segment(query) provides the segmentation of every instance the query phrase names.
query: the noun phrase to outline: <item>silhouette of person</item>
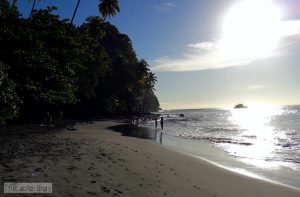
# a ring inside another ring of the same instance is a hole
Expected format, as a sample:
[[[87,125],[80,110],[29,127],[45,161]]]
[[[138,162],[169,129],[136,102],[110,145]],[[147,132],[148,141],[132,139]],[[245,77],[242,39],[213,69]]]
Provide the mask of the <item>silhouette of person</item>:
[[[46,113],[45,121],[47,129],[49,129],[51,125],[52,121],[52,117],[48,111]]]
[[[62,120],[63,116],[63,112],[61,111],[60,110],[58,119],[61,120]]]
[[[155,117],[155,129],[157,129],[158,122],[157,121],[157,117]]]
[[[161,122],[160,120],[161,128],[163,131],[163,126],[164,122],[163,117],[161,117]]]

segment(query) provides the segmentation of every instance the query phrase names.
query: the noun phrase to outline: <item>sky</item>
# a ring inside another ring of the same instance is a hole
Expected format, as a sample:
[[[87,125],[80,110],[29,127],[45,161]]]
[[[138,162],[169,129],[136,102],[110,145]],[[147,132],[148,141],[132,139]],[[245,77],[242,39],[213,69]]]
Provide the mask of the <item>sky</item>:
[[[131,39],[135,50],[139,58],[145,59],[149,64],[151,69],[156,75],[158,79],[155,92],[163,109],[204,108],[232,107],[236,104],[241,103],[248,105],[285,105],[300,104],[300,0],[160,0],[119,0],[121,12],[108,21],[117,26],[121,32],[127,34]],[[48,5],[53,5],[59,8],[56,12],[63,18],[71,18],[77,0],[45,0],[37,3],[37,8],[44,8]],[[88,16],[99,15],[98,6],[99,0],[82,0],[75,21],[76,26],[82,24]],[[19,0],[18,8],[22,12],[24,17],[28,17],[32,5],[26,0]]]

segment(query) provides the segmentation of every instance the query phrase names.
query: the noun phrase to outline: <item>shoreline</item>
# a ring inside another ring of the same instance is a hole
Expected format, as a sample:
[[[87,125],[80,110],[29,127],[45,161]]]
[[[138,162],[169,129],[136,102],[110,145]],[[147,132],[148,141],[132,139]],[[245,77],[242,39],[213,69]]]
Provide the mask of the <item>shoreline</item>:
[[[244,172],[236,170],[232,169],[234,168],[227,167],[223,165],[219,164],[218,163],[201,157],[193,155],[188,153],[182,152],[179,151],[179,153],[185,154],[191,157],[195,157],[196,158],[204,161],[210,163],[210,164],[228,171],[232,172],[236,174],[238,174],[251,178],[267,182],[281,186],[289,188],[300,191],[300,188],[295,187],[282,183],[275,181],[264,177],[258,176],[260,175],[252,174],[252,173],[245,170]]]
[[[59,132],[36,136],[32,138],[21,138],[39,145],[41,149],[31,155],[25,154],[10,158],[1,160],[0,170],[5,173],[1,178],[1,184],[6,181],[23,182],[53,182],[53,192],[50,196],[169,196],[228,196],[232,197],[239,196],[300,196],[300,191],[298,190],[256,179],[228,171],[203,160],[174,151],[154,143],[149,140],[125,136],[107,129],[116,126],[124,124],[116,121],[98,121],[84,125],[76,125],[77,131],[70,131],[64,130]],[[3,194],[3,187],[0,191]]]
[[[300,172],[291,167],[290,167],[279,162],[260,161],[229,155],[222,149],[218,147],[211,143],[203,141],[186,139],[181,138],[166,134],[164,134],[162,146],[168,149],[197,158],[204,160],[216,166],[235,173],[266,181],[285,186],[298,190],[300,190]],[[159,143],[157,138],[154,143]]]

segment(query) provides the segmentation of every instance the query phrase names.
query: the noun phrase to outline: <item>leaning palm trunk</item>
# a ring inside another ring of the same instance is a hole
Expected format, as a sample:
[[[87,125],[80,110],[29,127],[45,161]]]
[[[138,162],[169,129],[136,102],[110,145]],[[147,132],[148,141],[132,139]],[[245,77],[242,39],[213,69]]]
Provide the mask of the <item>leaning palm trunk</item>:
[[[72,25],[76,14],[81,0],[78,0],[77,3],[76,7],[73,14],[70,24]]]
[[[32,16],[32,14],[36,4],[36,0],[34,0],[32,8],[30,14],[29,18],[33,17]]]
[[[13,7],[17,7],[18,0],[14,0],[12,6]]]

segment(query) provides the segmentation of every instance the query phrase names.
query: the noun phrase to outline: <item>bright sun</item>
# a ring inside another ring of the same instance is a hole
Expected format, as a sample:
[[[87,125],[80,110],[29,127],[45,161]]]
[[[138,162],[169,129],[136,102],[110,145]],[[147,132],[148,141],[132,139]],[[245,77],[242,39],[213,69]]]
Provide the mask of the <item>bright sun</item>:
[[[281,13],[279,7],[270,0],[243,0],[230,9],[224,20],[222,32],[222,37],[218,45],[220,51],[223,59],[228,60],[245,60],[249,59],[266,57],[270,55],[277,46],[280,36],[278,32],[280,32]]]

